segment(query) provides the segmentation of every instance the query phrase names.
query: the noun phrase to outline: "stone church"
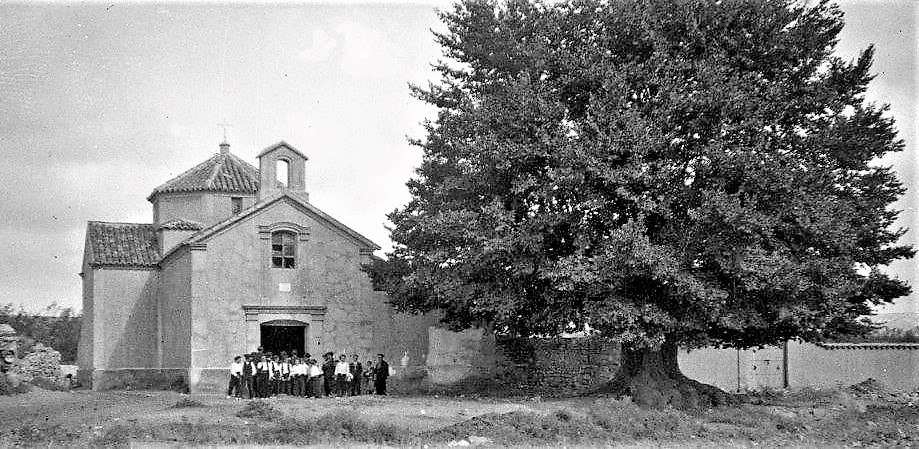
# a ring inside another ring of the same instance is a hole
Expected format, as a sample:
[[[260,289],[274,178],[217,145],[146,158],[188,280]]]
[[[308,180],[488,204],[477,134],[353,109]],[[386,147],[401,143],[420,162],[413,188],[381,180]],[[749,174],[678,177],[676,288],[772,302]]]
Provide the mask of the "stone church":
[[[417,364],[427,349],[427,329],[431,318],[394,314],[384,293],[375,291],[361,265],[369,262],[378,245],[310,204],[306,188],[304,153],[282,141],[259,152],[258,169],[232,153],[225,141],[217,154],[154,189],[147,199],[152,205],[153,223],[88,222],[81,276],[83,280],[83,319],[78,358],[80,377],[95,388],[187,386],[192,393],[225,389],[229,364],[235,355],[255,351],[259,345],[272,352],[295,350],[317,357],[328,351],[359,355],[362,361],[382,352],[392,361],[413,354]]]

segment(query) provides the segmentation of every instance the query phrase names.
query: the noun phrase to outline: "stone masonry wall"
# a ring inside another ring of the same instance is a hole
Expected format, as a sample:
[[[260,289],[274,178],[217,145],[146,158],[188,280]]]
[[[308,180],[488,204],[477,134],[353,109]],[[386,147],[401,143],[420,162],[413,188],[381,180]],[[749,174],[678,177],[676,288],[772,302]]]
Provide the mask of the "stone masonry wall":
[[[578,394],[587,391],[612,378],[619,368],[620,354],[619,345],[611,340],[594,337],[578,338],[514,339],[495,337],[474,329],[461,332],[453,332],[433,326],[430,330],[430,338],[427,359],[427,380],[436,385],[449,385],[472,382],[488,382],[509,392],[534,393],[551,396]]]
[[[587,391],[612,378],[619,367],[620,351],[618,344],[606,339],[589,337],[585,338],[520,339],[497,339],[496,344],[496,380],[506,386],[539,391],[549,395],[568,395]]]

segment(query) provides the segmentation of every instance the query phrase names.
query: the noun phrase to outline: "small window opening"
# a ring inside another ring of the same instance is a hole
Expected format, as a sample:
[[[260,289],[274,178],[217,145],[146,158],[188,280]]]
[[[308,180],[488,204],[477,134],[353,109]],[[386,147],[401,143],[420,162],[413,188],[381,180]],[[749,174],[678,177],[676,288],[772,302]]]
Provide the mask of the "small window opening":
[[[242,210],[242,198],[240,197],[232,197],[231,200],[231,204],[232,214],[237,214],[241,212]]]
[[[279,186],[290,186],[289,177],[289,162],[280,158],[276,163],[276,180]]]
[[[272,257],[271,262],[273,268],[295,268],[296,250],[296,236],[293,232],[287,231],[279,231],[272,234],[271,240],[272,248]]]

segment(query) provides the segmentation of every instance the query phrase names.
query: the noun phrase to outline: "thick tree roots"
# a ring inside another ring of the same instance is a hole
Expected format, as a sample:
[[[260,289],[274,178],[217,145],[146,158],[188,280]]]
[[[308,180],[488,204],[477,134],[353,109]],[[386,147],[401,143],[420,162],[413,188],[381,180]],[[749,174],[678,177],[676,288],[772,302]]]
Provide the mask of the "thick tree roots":
[[[677,376],[659,377],[648,375],[641,375],[630,378],[618,377],[596,389],[593,393],[621,397],[629,396],[632,401],[640,405],[655,408],[665,408],[669,407],[686,410],[700,409],[723,405],[729,405],[741,402],[742,396],[731,394],[712,386],[688,378],[682,375]]]
[[[623,349],[620,370],[611,381],[600,386],[594,393],[619,397],[628,396],[636,403],[643,406],[658,408],[669,407],[686,410],[706,408],[715,406],[735,404],[741,401],[742,396],[731,394],[712,386],[701,383],[687,377],[680,372],[677,363],[677,347],[671,344],[664,344],[662,348],[656,351]]]

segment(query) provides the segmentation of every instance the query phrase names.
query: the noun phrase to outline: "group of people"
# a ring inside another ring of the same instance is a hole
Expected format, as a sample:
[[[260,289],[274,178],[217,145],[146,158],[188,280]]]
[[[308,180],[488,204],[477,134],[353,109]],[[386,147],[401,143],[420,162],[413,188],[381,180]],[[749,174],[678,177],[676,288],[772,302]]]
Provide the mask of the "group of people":
[[[364,394],[386,395],[386,383],[390,373],[390,369],[382,354],[378,354],[376,362],[368,359],[364,365],[360,362],[357,354],[352,355],[350,362],[345,354],[340,354],[337,360],[333,352],[324,353],[322,365],[308,354],[300,357],[295,349],[289,355],[285,350],[278,354],[266,353],[260,346],[257,352],[236,356],[230,367],[230,376],[227,394],[227,398],[266,398],[282,394],[300,397],[354,396]]]

